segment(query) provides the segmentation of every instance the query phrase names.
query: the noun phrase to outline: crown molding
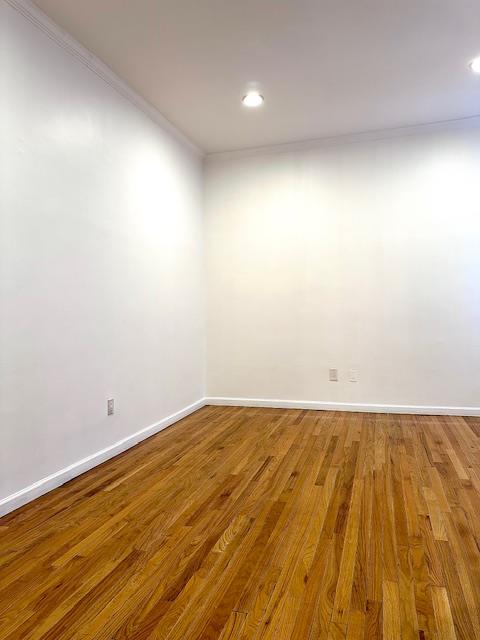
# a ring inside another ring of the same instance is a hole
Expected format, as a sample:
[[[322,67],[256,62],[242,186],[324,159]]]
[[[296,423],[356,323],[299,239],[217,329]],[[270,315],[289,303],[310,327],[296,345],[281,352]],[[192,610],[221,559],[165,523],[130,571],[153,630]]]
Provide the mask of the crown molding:
[[[152,120],[197,155],[203,157],[206,153],[196,145],[153,106],[141,96],[123,80],[107,65],[64,30],[29,0],[5,0],[7,4],[15,10],[40,30],[65,51],[74,57],[111,87],[124,98],[147,115]]]
[[[386,140],[436,132],[480,127],[480,114],[454,119],[376,130],[277,144],[233,150],[207,153],[194,143],[154,107],[123,80],[107,65],[64,30],[29,0],[5,0],[6,3],[32,23],[65,51],[73,56],[137,108],[143,112],[152,120],[200,157],[205,157],[208,162],[212,161],[316,149],[345,145]]]
[[[366,131],[356,133],[311,139],[293,142],[219,152],[207,153],[205,157],[208,162],[246,157],[285,153],[306,150],[312,150],[338,146],[386,140],[445,131],[449,131],[472,128],[480,128],[480,114],[466,117],[441,121],[430,122],[408,126]]]

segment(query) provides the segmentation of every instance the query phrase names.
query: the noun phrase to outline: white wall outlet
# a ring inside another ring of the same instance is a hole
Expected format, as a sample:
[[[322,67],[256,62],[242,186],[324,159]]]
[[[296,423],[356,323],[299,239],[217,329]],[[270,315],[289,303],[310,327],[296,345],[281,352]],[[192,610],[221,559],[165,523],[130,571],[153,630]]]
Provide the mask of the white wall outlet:
[[[107,415],[113,415],[114,413],[114,399],[108,399],[107,402]]]
[[[355,383],[358,382],[358,370],[352,369],[349,370],[348,378],[349,382]]]
[[[338,369],[334,368],[330,368],[329,371],[329,381],[334,382],[338,382]]]

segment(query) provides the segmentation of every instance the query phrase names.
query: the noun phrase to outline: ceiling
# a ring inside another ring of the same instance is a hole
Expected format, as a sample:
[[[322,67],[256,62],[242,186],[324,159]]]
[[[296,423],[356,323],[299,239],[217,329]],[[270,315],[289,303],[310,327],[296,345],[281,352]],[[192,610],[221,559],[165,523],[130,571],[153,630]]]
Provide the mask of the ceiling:
[[[84,0],[35,0],[39,7],[108,65],[204,151],[213,152],[277,144],[457,118],[480,114],[480,77],[467,68],[468,61],[480,53],[480,2],[474,0]],[[258,87],[266,98],[263,107],[249,110],[241,104],[241,98],[249,87]]]

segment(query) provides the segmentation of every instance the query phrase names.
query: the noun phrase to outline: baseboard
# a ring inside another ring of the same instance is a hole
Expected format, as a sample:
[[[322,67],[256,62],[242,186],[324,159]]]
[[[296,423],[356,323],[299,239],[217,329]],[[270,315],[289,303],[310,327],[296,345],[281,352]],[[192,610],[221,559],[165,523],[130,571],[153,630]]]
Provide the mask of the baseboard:
[[[285,408],[338,411],[405,414],[432,415],[473,416],[480,416],[480,407],[438,406],[373,404],[332,402],[273,399],[247,398],[221,397],[205,397],[205,405],[233,406],[254,407]]]
[[[107,460],[132,447],[143,440],[161,431],[206,405],[250,407],[283,408],[338,411],[428,415],[475,416],[480,417],[480,407],[399,405],[329,402],[273,399],[222,397],[205,397],[175,413],[121,440],[46,477],[15,493],[0,500],[0,517],[14,510],[56,488]]]
[[[15,493],[0,500],[0,516],[4,515],[56,488],[107,460],[132,447],[141,441],[159,432],[206,405],[203,397],[196,402],[169,416],[121,440],[46,477]]]

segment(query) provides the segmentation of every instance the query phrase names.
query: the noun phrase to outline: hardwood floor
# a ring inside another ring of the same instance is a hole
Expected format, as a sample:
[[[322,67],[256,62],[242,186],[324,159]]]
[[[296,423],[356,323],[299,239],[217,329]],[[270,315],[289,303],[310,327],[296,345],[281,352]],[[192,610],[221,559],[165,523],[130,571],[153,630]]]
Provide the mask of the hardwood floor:
[[[480,639],[480,418],[404,416],[262,409],[206,407],[171,428],[0,520],[0,639],[9,639],[235,639],[371,639]]]

